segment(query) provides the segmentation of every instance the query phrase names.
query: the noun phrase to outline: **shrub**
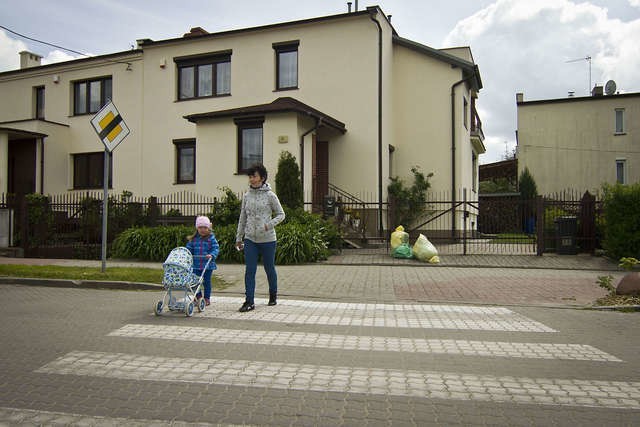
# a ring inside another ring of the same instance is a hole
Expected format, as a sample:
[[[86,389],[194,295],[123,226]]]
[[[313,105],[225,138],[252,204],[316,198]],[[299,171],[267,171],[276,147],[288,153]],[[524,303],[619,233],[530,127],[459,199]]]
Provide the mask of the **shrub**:
[[[221,200],[215,202],[212,207],[213,211],[208,215],[211,219],[215,227],[233,224],[237,224],[238,219],[240,215],[241,205],[241,201],[236,194],[229,187],[223,187],[222,190],[225,193]]]
[[[609,256],[617,260],[623,256],[628,257],[640,258],[640,182],[632,185],[606,185],[603,187],[605,220],[605,235],[603,245]]]
[[[291,264],[317,261],[326,258],[330,253],[329,249],[330,245],[339,246],[339,234],[334,226],[314,214],[295,211],[286,222],[277,227],[278,241],[278,249],[276,253],[276,261],[280,264]],[[138,227],[129,229],[120,234],[115,240],[112,246],[112,257],[116,258],[145,260],[162,262],[173,248],[186,245],[187,236],[193,234],[193,227],[181,225],[165,227]],[[218,262],[244,263],[244,252],[235,250],[236,223],[218,226],[214,226],[214,231],[220,247]]]
[[[300,178],[300,171],[295,157],[287,151],[282,151],[278,163],[277,173],[275,179],[276,192],[282,205],[294,209],[303,207],[303,193],[302,184]]]
[[[49,197],[38,193],[32,193],[25,196],[27,204],[27,220],[30,225],[29,230],[29,244],[35,246],[46,243],[50,236],[54,220]]]
[[[430,186],[429,178],[433,177],[433,173],[430,173],[426,176],[420,171],[418,166],[413,166],[411,170],[414,179],[411,187],[406,187],[402,180],[398,177],[390,178],[391,182],[388,186],[388,192],[392,208],[392,217],[396,226],[402,224],[408,227],[426,211],[426,193]]]
[[[184,246],[189,235],[193,234],[193,227],[181,225],[180,226],[160,227],[137,227],[128,229],[117,236],[112,245],[112,256],[116,258],[133,259],[152,261],[163,261],[171,250],[178,246]]]

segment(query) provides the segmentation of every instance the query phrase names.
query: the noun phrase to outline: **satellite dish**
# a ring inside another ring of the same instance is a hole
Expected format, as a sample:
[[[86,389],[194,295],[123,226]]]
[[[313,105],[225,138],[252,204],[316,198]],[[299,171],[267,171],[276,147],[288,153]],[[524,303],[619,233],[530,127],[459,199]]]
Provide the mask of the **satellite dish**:
[[[605,88],[605,92],[607,95],[611,95],[615,93],[616,89],[616,84],[614,80],[610,80],[606,82]]]

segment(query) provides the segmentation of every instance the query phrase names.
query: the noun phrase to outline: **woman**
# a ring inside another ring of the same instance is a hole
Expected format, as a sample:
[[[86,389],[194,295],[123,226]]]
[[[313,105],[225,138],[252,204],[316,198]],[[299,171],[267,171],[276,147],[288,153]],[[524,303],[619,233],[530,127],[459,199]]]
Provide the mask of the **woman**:
[[[284,220],[285,215],[278,198],[267,182],[267,169],[261,164],[256,164],[248,169],[247,174],[249,178],[249,189],[243,196],[236,237],[236,249],[245,251],[245,301],[238,311],[245,312],[254,310],[255,280],[258,259],[261,254],[269,286],[269,306],[277,305],[277,275],[275,267],[276,235],[275,226]]]

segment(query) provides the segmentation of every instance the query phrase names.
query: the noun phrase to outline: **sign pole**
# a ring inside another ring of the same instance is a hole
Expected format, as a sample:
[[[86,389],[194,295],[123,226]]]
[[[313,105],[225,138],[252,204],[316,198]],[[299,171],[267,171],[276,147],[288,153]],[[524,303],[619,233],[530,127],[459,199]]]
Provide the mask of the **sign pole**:
[[[108,213],[108,189],[109,167],[109,151],[105,147],[104,156],[103,187],[102,231],[101,258],[102,261],[101,266],[101,271],[104,273],[106,270],[107,242],[107,235]]]
[[[106,272],[107,240],[108,208],[108,194],[110,155],[119,143],[129,134],[129,130],[122,117],[110,99],[96,114],[90,121],[99,138],[105,146],[104,157],[103,186],[103,204],[101,257],[102,261],[102,272]]]

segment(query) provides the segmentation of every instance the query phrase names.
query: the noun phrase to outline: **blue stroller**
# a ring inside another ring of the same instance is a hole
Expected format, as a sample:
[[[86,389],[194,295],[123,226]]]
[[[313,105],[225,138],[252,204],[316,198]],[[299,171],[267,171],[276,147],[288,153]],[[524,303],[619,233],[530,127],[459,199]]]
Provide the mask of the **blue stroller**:
[[[154,306],[154,311],[156,315],[160,315],[165,307],[172,311],[183,311],[187,317],[192,317],[195,307],[200,312],[204,311],[206,303],[203,297],[204,288],[203,283],[204,272],[211,261],[211,257],[207,262],[203,270],[203,274],[199,276],[193,273],[192,269],[193,261],[193,257],[190,251],[185,247],[177,247],[172,250],[163,264],[163,285],[165,290],[162,299],[158,301]],[[198,298],[195,297],[199,294]]]

